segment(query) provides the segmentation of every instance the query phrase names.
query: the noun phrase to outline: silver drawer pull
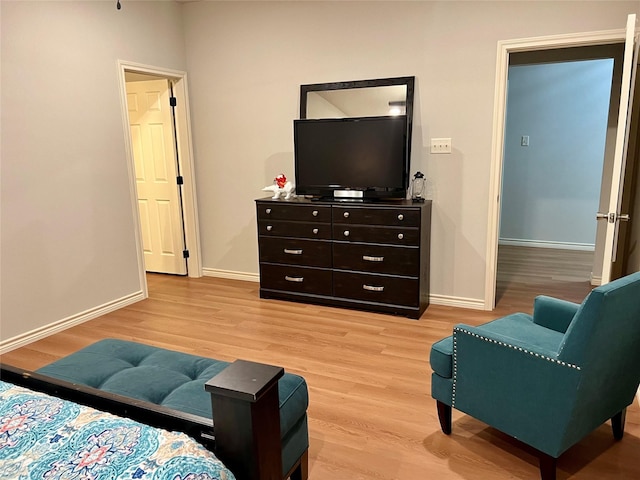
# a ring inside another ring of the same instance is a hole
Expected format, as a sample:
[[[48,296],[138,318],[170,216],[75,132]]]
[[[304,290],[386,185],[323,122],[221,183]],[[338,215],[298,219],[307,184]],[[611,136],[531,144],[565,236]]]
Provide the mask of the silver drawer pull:
[[[316,210],[315,209],[312,213],[312,214],[314,217],[318,216],[318,213],[320,213]]]
[[[384,286],[372,286],[364,284],[362,287],[365,290],[376,292],[381,292],[384,290]]]
[[[284,252],[284,253],[289,254],[296,255],[300,255],[304,252],[303,251],[302,249],[295,249],[297,250],[290,249],[286,249],[285,247]]]
[[[402,240],[404,237],[405,236],[401,233],[400,232],[397,236],[398,239]]]
[[[315,228],[312,230],[313,234],[318,234],[319,231],[318,228]]]
[[[265,210],[266,214],[270,214],[272,210],[270,209],[272,208],[268,208]]]
[[[297,277],[285,276],[285,280],[291,282],[303,283],[303,277]]]
[[[272,231],[273,227],[272,225],[267,225],[266,230],[268,231]]]
[[[384,261],[384,257],[382,256],[372,256],[364,255],[363,254],[362,259],[366,261],[377,262],[382,262]]]
[[[402,221],[404,218],[403,214],[398,214],[397,218]]]
[[[350,235],[350,231],[349,230],[345,230],[343,233],[344,236],[347,237]]]
[[[344,212],[343,214],[344,218],[348,218],[350,214],[348,213],[350,212]]]

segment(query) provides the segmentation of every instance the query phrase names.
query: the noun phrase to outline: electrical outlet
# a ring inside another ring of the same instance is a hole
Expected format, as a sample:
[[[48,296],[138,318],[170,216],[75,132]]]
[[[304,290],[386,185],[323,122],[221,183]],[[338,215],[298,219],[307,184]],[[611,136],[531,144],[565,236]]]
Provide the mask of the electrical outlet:
[[[529,137],[528,135],[525,135],[521,136],[521,146],[529,146]]]
[[[450,154],[452,151],[452,145],[451,138],[431,138],[430,153],[435,154]]]

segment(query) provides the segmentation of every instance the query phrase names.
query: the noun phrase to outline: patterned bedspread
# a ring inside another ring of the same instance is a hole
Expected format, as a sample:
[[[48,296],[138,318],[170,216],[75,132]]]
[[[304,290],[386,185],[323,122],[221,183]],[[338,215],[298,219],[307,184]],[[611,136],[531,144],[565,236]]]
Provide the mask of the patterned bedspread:
[[[185,434],[162,430],[44,394],[0,381],[0,475],[1,479],[92,480],[112,479],[173,480],[235,480],[233,474],[209,451]]]

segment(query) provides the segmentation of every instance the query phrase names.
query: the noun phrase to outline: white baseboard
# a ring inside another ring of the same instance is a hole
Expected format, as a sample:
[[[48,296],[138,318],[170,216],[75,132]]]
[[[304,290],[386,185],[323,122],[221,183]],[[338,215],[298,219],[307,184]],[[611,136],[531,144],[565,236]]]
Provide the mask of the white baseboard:
[[[468,298],[448,296],[444,295],[432,294],[429,297],[430,304],[436,305],[456,307],[479,310],[485,310],[484,300]]]
[[[595,251],[595,244],[577,243],[564,242],[546,241],[521,239],[505,238],[500,238],[498,242],[501,245],[518,246],[542,248],[547,248],[571,250],[591,251]]]
[[[203,268],[202,270],[203,276],[222,278],[237,280],[242,280],[246,281],[259,282],[259,274],[255,273],[251,273],[225,270],[209,268]]]
[[[590,280],[590,284],[593,286],[600,286],[602,283],[602,277],[600,276],[594,276],[592,273]]]
[[[71,316],[45,326],[8,339],[0,342],[0,354],[3,354],[74,326],[80,324],[144,299],[144,293],[139,291],[121,298],[90,309]]]

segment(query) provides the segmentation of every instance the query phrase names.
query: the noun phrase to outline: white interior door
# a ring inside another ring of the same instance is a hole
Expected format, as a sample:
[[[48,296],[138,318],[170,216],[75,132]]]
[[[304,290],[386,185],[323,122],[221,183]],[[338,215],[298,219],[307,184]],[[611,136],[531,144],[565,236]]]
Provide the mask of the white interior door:
[[[638,57],[638,37],[636,33],[636,14],[630,14],[627,21],[620,104],[618,119],[614,156],[613,171],[608,212],[598,212],[598,219],[607,222],[602,273],[602,284],[608,283],[611,279],[612,263],[616,261],[616,255],[619,227],[619,221],[628,221],[628,214],[620,211],[623,183],[625,171],[629,137],[629,129],[631,117],[631,109]]]
[[[184,237],[182,211],[179,188],[174,133],[168,79],[147,81],[127,82],[127,102],[135,168],[141,231],[146,271],[177,274],[187,274],[186,260],[183,256],[184,246]]]

